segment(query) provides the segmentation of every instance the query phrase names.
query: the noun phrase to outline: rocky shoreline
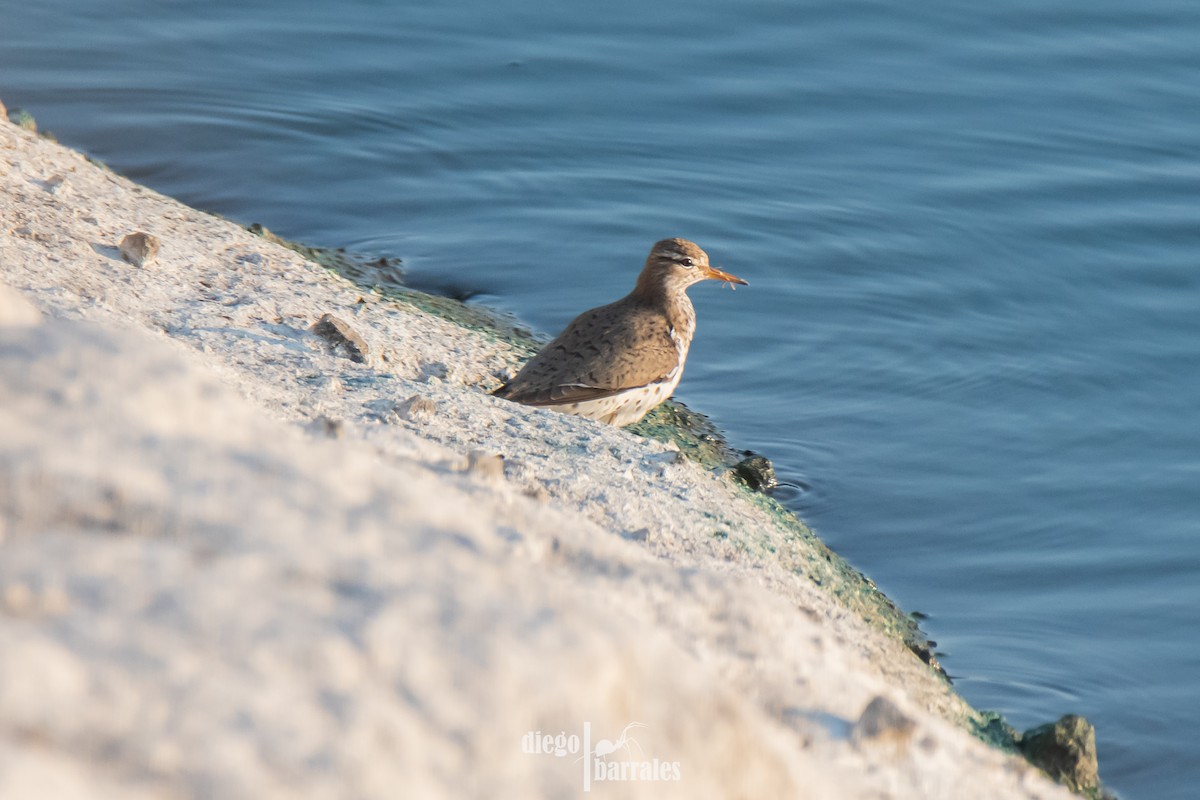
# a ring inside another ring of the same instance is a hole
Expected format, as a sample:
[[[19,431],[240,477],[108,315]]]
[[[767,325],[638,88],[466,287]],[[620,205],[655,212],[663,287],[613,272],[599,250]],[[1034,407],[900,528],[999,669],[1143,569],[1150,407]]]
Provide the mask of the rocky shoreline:
[[[0,642],[0,797],[344,797],[579,796],[583,774],[597,779],[591,789],[635,797],[1071,797],[1003,745],[1022,743],[1001,721],[970,708],[948,685],[916,624],[781,506],[747,486],[747,469],[705,420],[674,404],[631,433],[489,397],[536,343],[510,320],[449,300],[411,291],[387,277],[391,268],[292,245],[182,205],[114,174],[20,125],[0,123]],[[1072,717],[1070,741],[1025,737],[1048,768],[1094,735]],[[522,747],[545,732],[566,742],[586,728],[597,745],[566,757]],[[1057,772],[1078,789],[1096,794],[1092,750]],[[600,786],[599,773],[625,755],[622,786]],[[626,731],[638,746],[601,758],[599,743],[627,742]]]

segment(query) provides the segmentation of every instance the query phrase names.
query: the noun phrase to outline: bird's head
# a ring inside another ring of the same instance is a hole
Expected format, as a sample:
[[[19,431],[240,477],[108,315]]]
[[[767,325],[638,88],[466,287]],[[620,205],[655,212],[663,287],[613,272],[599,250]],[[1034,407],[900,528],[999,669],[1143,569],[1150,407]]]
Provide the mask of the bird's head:
[[[652,248],[638,281],[637,291],[651,293],[685,289],[695,283],[709,279],[745,285],[746,281],[711,266],[706,252],[693,242],[680,238],[669,238],[657,242]]]

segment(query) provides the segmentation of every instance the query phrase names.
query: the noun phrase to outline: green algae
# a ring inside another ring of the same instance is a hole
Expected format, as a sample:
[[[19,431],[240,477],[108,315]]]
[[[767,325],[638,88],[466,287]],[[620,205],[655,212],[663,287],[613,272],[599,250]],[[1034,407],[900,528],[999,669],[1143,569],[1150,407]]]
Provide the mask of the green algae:
[[[11,123],[25,130],[35,134],[40,138],[55,143],[60,143],[56,135],[51,131],[39,128],[36,118],[26,109],[20,108],[6,109],[4,105],[0,102],[0,120],[6,115]],[[114,171],[102,161],[82,151],[77,151],[90,163],[108,172]]]
[[[385,299],[440,318],[464,328],[483,334],[493,341],[501,341],[512,346],[526,358],[538,350],[542,343],[532,332],[516,324],[514,319],[485,308],[473,306],[456,299],[422,292],[406,286],[403,281],[402,263],[398,258],[357,256],[339,248],[318,247],[291,241],[277,235],[259,223],[253,223],[245,229],[267,240],[291,250],[335,275],[349,280],[356,285]]]
[[[375,259],[351,255],[343,249],[312,246],[292,241],[279,236],[259,223],[251,223],[246,230],[271,242],[296,252],[305,258],[329,270],[342,275],[358,285],[371,289],[382,283],[393,282],[397,285],[401,285],[399,278],[391,278],[385,277],[389,271],[399,272],[400,259],[379,258]]]
[[[974,717],[968,720],[968,727],[976,737],[999,749],[1015,754],[1019,753],[1018,743],[1021,735],[999,712],[991,711],[978,711]]]
[[[866,576],[833,551],[796,515],[772,497],[743,486],[740,490],[744,500],[757,507],[773,520],[782,535],[778,540],[773,538],[762,547],[789,571],[806,577],[833,595],[843,606],[852,611],[869,624],[899,640],[922,661],[944,680],[949,679],[933,653],[933,645],[913,617],[905,613]]]
[[[9,111],[9,118],[11,122],[19,127],[32,133],[39,133],[37,122],[33,115],[24,109],[17,108]],[[42,134],[48,137],[50,134]]]
[[[674,443],[688,459],[707,469],[730,468],[739,461],[739,455],[730,448],[723,435],[707,417],[692,410],[679,401],[668,400],[653,410],[640,421],[624,429],[634,434],[666,443]]]

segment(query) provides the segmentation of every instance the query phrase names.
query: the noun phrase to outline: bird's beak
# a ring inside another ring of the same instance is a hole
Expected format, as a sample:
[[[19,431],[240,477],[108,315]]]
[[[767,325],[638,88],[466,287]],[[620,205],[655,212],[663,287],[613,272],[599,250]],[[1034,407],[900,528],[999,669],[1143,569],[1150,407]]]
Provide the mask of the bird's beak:
[[[723,281],[727,283],[734,283],[748,286],[748,282],[742,279],[711,266],[705,266],[704,278]]]

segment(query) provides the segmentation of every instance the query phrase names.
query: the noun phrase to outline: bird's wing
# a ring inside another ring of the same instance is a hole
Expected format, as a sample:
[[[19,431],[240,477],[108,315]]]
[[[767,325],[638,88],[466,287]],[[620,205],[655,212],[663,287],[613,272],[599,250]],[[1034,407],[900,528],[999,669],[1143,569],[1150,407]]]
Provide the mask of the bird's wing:
[[[559,405],[604,398],[634,388],[672,379],[680,368],[680,351],[665,318],[652,312],[635,309],[622,314],[614,314],[610,305],[586,312],[571,322],[564,331],[528,362],[514,379],[494,393],[498,396],[527,405]]]

